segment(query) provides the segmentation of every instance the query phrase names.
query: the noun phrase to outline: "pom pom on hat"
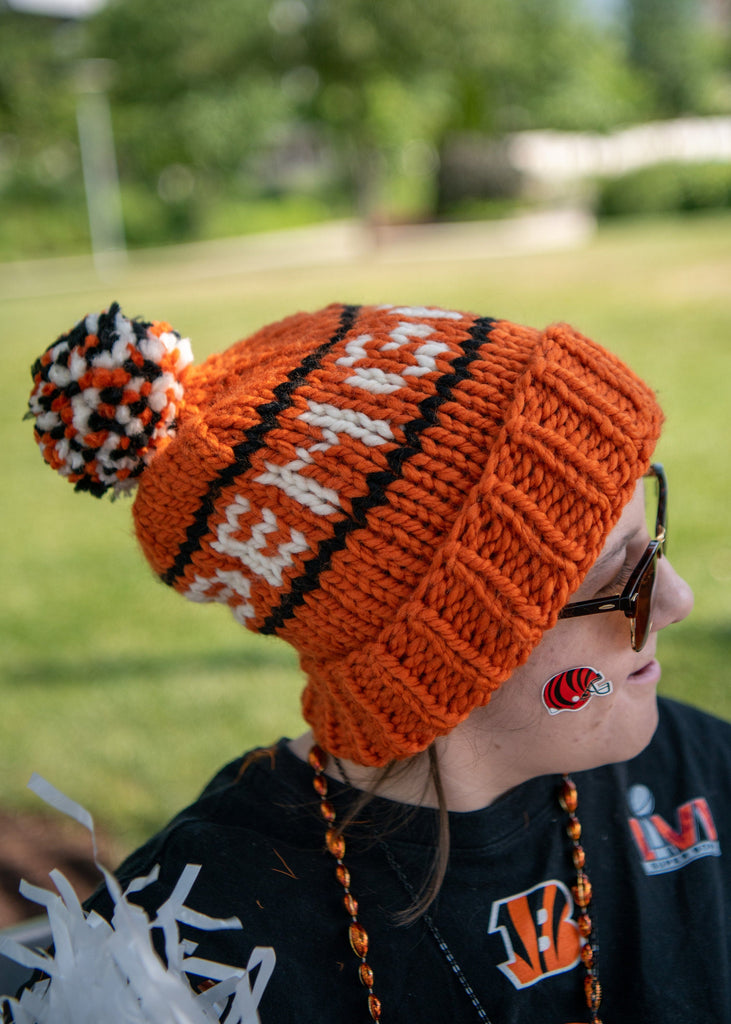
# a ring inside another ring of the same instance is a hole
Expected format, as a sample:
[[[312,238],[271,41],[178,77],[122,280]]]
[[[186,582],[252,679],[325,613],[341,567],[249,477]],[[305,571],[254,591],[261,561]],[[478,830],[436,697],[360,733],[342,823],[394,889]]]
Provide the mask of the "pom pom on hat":
[[[175,434],[177,413],[183,401],[182,372],[193,360],[190,343],[164,322],[150,323],[125,317],[115,302],[106,313],[88,315],[50,346],[32,367],[34,385],[29,402],[29,417],[35,417],[35,436],[45,461],[79,489],[100,496],[111,488],[117,494],[131,489],[153,454]]]

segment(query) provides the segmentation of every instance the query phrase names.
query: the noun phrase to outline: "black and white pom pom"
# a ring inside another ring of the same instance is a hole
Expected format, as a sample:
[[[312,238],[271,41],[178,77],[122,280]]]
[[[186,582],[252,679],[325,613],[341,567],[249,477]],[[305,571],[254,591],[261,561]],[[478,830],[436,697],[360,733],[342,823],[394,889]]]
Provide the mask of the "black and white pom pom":
[[[35,436],[46,463],[75,484],[75,488],[100,496],[112,488],[115,494],[131,489],[157,448],[175,433],[177,412],[183,400],[182,371],[193,360],[190,343],[165,323],[126,319],[115,302],[107,312],[85,316],[69,333],[60,337],[32,366],[34,385],[29,402],[29,416],[35,417]]]

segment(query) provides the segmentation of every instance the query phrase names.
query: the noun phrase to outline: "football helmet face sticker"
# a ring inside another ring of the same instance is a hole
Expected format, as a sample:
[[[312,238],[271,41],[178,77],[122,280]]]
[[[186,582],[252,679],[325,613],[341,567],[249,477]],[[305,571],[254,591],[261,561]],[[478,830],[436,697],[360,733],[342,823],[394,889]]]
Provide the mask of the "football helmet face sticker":
[[[612,682],[604,677],[602,673],[589,666],[581,666],[559,672],[547,680],[542,689],[542,702],[549,714],[554,715],[564,711],[576,711],[586,706],[593,695],[609,695],[612,691]]]

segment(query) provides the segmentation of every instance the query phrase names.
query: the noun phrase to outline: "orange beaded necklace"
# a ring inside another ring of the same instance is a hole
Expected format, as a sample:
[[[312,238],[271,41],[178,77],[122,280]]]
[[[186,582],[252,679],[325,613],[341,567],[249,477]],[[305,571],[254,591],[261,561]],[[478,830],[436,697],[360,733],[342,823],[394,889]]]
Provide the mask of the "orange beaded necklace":
[[[568,775],[564,775],[558,798],[560,806],[568,815],[567,834],[572,843],[572,860],[577,873],[576,883],[572,888],[573,899],[579,909],[578,924],[580,933],[585,941],[581,949],[581,957],[585,970],[584,988],[591,1024],[602,1024],[598,1014],[601,998],[601,986],[599,982],[597,970],[597,947],[594,940],[593,925],[588,909],[591,903],[593,893],[592,886],[584,869],[586,858],[585,852],[580,842],[582,831],[581,824],[576,814],[578,799],[576,786]]]
[[[326,824],[326,847],[336,862],[335,876],[343,891],[343,906],[350,919],[348,934],[351,947],[358,960],[358,978],[367,991],[367,1005],[371,1020],[379,1022],[382,1018],[382,1004],[374,989],[374,973],[367,961],[369,938],[358,917],[358,904],[351,891],[351,875],[343,860],[346,849],[345,838],[335,825],[336,813],[334,805],[328,798],[328,780],[325,773],[329,755],[315,744],[309,752],[308,761],[314,773],[313,786],[320,800],[319,811]],[[599,1014],[601,991],[597,970],[597,947],[594,937],[594,927],[588,911],[592,900],[592,887],[585,870],[586,853],[581,845],[581,824],[576,814],[578,803],[576,786],[568,775],[564,775],[558,796],[559,804],[568,816],[567,834],[572,844],[572,858],[576,873],[576,883],[572,887],[573,898],[579,910],[578,925],[583,941],[580,955],[585,971],[584,988],[590,1024],[602,1024]],[[434,937],[484,1024],[491,1024],[488,1017],[430,917],[427,922]],[[405,881],[396,865],[392,865],[397,871],[401,880]]]
[[[320,813],[327,824],[326,843],[329,852],[336,859],[336,878],[344,890],[343,903],[346,911],[351,918],[349,929],[349,941],[353,951],[360,961],[358,969],[359,980],[368,990],[367,1002],[370,1015],[374,1021],[380,1021],[382,1013],[381,1001],[374,993],[374,974],[366,959],[369,946],[368,934],[358,920],[358,904],[350,891],[350,874],[343,862],[345,851],[345,839],[334,826],[336,815],[335,809],[328,797],[328,781],[324,773],[327,762],[327,755],[319,746],[315,745],[310,750],[308,761],[314,772],[313,786],[320,799]]]

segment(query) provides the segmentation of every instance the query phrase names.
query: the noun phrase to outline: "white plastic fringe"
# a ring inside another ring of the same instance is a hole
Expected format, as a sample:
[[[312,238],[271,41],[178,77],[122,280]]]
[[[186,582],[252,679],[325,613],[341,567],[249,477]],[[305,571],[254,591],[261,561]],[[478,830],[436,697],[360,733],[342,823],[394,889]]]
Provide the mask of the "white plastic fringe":
[[[216,919],[184,906],[201,866],[187,864],[168,899],[158,910],[154,920],[126,898],[155,881],[159,872],[157,865],[148,876],[134,879],[123,893],[115,877],[99,863],[91,814],[36,774],[28,786],[54,808],[74,818],[91,832],[95,863],[103,875],[115,907],[111,924],[95,912],[85,912],[67,878],[57,870],[50,873],[59,895],[22,881],[19,889],[24,896],[46,908],[55,954],[31,950],[6,937],[0,939],[0,952],[25,967],[42,971],[48,977],[25,990],[19,999],[2,997],[14,1024],[161,1024],[209,1024],[225,1020],[225,1024],[260,1024],[258,1004],[275,967],[275,951],[269,947],[254,947],[245,970],[193,956],[198,944],[180,938],[179,923],[207,931],[242,927],[239,918]],[[187,982],[186,973],[211,980],[213,986],[197,995]],[[153,948],[152,932],[156,927],[162,930],[167,967]]]

